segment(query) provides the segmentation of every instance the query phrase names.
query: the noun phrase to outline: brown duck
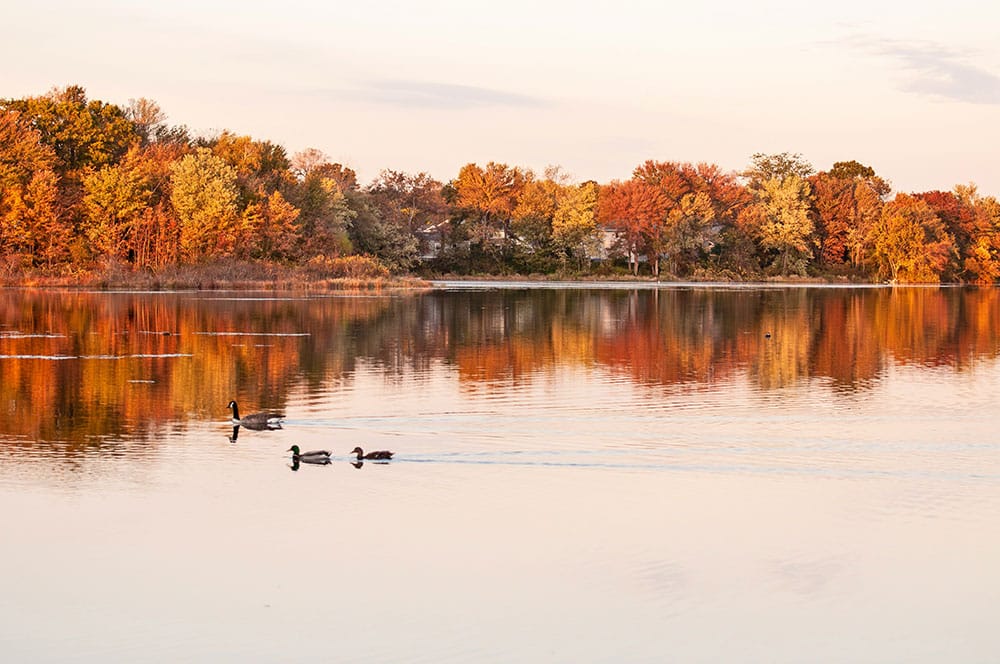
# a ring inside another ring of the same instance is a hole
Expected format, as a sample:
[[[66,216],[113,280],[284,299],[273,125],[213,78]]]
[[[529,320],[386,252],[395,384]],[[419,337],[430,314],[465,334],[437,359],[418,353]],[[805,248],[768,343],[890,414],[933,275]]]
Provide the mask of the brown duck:
[[[363,451],[361,447],[355,447],[350,454],[355,454],[358,460],[387,460],[391,459],[394,453],[390,451],[373,451],[366,454]]]

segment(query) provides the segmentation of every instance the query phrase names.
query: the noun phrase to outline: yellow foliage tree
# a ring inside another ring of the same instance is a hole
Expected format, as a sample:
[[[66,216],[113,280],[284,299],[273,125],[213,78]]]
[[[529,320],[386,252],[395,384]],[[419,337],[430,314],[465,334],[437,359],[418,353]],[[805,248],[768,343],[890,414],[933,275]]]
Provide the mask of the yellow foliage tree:
[[[137,148],[133,148],[119,164],[106,166],[85,176],[83,180],[84,191],[83,202],[84,217],[82,227],[93,251],[98,254],[117,259],[135,261],[135,252],[133,244],[135,225],[149,206],[151,195],[149,184]]]
[[[756,217],[755,229],[758,241],[763,249],[777,252],[774,264],[784,276],[793,270],[802,274],[811,255],[809,240],[813,230],[813,223],[809,213],[811,192],[808,182],[795,174],[780,178],[775,177],[761,182],[755,193],[757,199],[751,206]]]
[[[171,201],[179,219],[181,259],[194,261],[214,256],[232,255],[237,237],[237,208],[238,194],[236,170],[206,148],[200,148],[193,154],[186,155],[172,166],[172,188]]]
[[[591,250],[597,242],[597,220],[599,187],[596,182],[589,181],[574,187],[568,187],[559,203],[552,220],[552,233],[554,242],[565,258],[575,257],[582,268]]]

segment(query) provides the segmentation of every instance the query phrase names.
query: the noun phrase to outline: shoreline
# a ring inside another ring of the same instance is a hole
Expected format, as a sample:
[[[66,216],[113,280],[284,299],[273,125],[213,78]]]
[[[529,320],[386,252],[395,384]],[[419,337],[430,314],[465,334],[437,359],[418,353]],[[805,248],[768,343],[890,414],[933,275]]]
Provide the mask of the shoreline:
[[[658,279],[653,277],[609,276],[572,278],[534,275],[445,275],[429,277],[409,275],[366,277],[328,277],[305,273],[295,269],[280,270],[272,274],[222,275],[211,269],[187,269],[177,273],[158,274],[133,272],[96,273],[76,276],[35,274],[0,278],[0,289],[50,289],[141,292],[210,291],[316,292],[450,289],[482,289],[486,288],[561,289],[583,288],[610,289],[626,288],[648,290],[667,288],[707,288],[730,289],[755,288],[825,288],[962,287],[979,285],[958,283],[883,283],[847,280],[842,278],[772,278],[742,281],[693,279]]]

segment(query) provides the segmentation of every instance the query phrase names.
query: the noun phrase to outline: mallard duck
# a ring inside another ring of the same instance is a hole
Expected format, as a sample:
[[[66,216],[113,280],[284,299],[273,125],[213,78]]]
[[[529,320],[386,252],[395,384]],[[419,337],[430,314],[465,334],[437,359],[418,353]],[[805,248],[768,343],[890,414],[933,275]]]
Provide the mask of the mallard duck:
[[[233,400],[228,403],[228,408],[232,409],[233,413],[232,421],[234,425],[241,425],[251,429],[259,430],[270,429],[280,429],[284,415],[276,413],[254,413],[240,417],[237,401]]]
[[[292,457],[293,463],[299,462],[304,463],[323,464],[330,463],[330,452],[325,450],[318,450],[303,452],[302,453],[297,445],[292,445],[287,451],[292,452]]]
[[[358,460],[366,459],[371,460],[387,460],[391,459],[394,453],[390,451],[373,451],[366,454],[363,451],[361,447],[355,447],[351,453],[356,455]]]

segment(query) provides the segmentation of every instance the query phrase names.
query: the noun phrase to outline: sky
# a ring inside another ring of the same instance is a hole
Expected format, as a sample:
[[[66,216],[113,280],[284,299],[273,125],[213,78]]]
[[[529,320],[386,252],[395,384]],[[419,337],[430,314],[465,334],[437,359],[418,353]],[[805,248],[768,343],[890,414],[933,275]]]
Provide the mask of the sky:
[[[624,179],[645,160],[715,163],[727,170],[744,170],[754,153],[798,152],[818,170],[852,159],[871,166],[900,192],[946,189],[973,181],[983,194],[1000,196],[1000,4],[990,0],[843,0],[829,4],[779,0],[694,2],[619,0],[509,0],[487,3],[473,0],[285,1],[175,0],[171,2],[1,0],[0,97],[24,97],[72,84],[83,85],[90,98],[120,104],[141,96],[158,102],[172,124],[182,124],[201,136],[227,130],[280,144],[291,154],[312,147],[355,169],[363,184],[385,169],[429,173],[443,182],[454,178],[463,164],[496,161],[541,171],[556,164],[578,181]]]

